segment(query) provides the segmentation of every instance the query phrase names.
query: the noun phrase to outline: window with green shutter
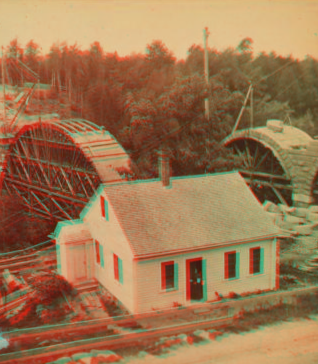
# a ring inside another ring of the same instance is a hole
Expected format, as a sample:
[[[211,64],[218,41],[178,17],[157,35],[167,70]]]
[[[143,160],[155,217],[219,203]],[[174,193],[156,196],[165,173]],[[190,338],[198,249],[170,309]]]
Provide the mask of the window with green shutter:
[[[104,267],[104,254],[103,247],[100,243],[99,245],[100,260],[100,264],[103,269]]]
[[[116,254],[113,254],[114,270],[114,276],[115,280],[116,280],[122,284],[123,284],[123,264],[122,259],[117,256]]]
[[[239,258],[240,256],[239,252],[233,251],[225,253],[224,258],[224,275],[225,279],[238,279],[240,270],[239,266],[240,260]]]
[[[250,270],[249,268],[250,274],[262,274],[264,271],[264,249],[259,247],[255,247],[250,249]]]

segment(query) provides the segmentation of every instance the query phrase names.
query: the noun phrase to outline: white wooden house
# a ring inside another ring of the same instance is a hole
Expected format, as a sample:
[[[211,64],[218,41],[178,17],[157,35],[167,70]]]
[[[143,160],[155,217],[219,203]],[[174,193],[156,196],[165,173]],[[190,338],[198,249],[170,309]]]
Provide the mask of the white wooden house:
[[[278,231],[241,176],[237,172],[170,178],[165,166],[161,171],[161,179],[117,183],[101,185],[96,194],[82,212],[80,220],[59,223],[55,232],[60,273],[74,283],[94,278],[120,300],[131,313],[141,313],[157,309],[165,309],[178,304],[189,305],[195,302],[215,300],[218,294],[225,296],[232,292],[239,293],[278,289],[279,250]]]

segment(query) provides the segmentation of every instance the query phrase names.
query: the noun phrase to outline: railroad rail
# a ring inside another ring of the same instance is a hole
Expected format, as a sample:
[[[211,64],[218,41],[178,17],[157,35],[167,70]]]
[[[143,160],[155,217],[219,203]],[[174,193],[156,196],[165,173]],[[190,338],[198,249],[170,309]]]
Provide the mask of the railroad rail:
[[[33,328],[19,329],[8,332],[3,332],[1,336],[10,342],[14,351],[0,354],[0,363],[46,363],[50,360],[54,360],[62,356],[72,355],[79,352],[91,351],[93,349],[113,349],[136,344],[140,341],[142,345],[148,340],[152,340],[158,337],[167,337],[182,333],[188,333],[200,330],[230,325],[234,317],[243,307],[250,311],[269,302],[273,304],[284,301],[291,302],[301,296],[316,293],[318,286],[303,287],[297,288],[290,291],[270,292],[263,296],[247,297],[242,301],[232,301],[203,303],[189,307],[175,308],[158,312],[152,312],[136,315],[130,315],[62,324],[50,325]],[[62,337],[61,343],[53,345],[49,342],[50,336],[56,337],[59,333],[69,338],[66,343]],[[118,329],[119,333],[108,335],[102,335],[102,329],[106,331],[110,329]],[[96,333],[100,336],[93,338],[82,338],[88,333]],[[39,347],[40,343],[36,342],[36,336],[40,336],[45,345]],[[162,326],[163,321],[168,322],[174,321],[176,325]],[[27,340],[32,343],[33,347],[23,348]],[[129,332],[125,328],[132,328]],[[76,335],[78,340],[73,340]]]
[[[141,342],[144,344],[160,337],[166,337],[193,332],[197,330],[209,329],[227,325],[232,321],[232,317],[224,317],[217,319],[206,319],[157,328],[139,329],[134,332],[123,333],[112,335],[72,341],[65,343],[53,345],[10,353],[6,354],[0,354],[0,359],[1,363],[6,363],[10,364],[19,363],[46,363],[50,360],[54,360],[62,356],[69,356],[79,352],[92,351],[90,350],[113,349],[124,347],[133,346]],[[113,321],[116,325],[123,324],[126,320]]]

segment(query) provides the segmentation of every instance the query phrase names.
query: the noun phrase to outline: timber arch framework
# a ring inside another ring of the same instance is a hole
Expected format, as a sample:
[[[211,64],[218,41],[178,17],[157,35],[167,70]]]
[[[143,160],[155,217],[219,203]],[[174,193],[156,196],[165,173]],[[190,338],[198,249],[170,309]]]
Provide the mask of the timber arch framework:
[[[120,176],[116,170],[122,167],[129,168],[129,157],[121,146],[111,134],[93,123],[82,119],[71,119],[67,120],[53,120],[30,122],[19,125],[10,143],[2,168],[0,179],[0,189],[13,196],[18,196],[30,213],[55,221],[77,218],[84,207],[100,184],[120,180]]]
[[[260,198],[261,202],[266,199],[273,200],[277,202],[286,202],[290,205],[301,206],[307,206],[313,203],[318,204],[318,140],[313,139],[307,134],[301,130],[277,120],[271,120],[267,122],[267,126],[250,129],[239,130],[226,138],[223,143],[227,148],[232,148],[233,152],[242,158],[242,165],[240,172],[256,195]]]

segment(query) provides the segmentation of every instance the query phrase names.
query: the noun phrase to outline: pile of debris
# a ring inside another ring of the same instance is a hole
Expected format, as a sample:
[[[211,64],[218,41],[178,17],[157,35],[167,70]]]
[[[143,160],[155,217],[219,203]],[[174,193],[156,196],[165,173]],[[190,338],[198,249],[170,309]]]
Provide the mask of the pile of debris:
[[[272,219],[275,224],[279,227],[283,236],[290,237],[302,235],[303,236],[311,236],[316,231],[318,231],[318,206],[313,205],[307,208],[294,207],[290,207],[286,205],[282,204],[277,205],[269,201],[265,201],[263,205],[264,209]]]
[[[27,283],[23,279],[21,276],[20,280],[7,269],[6,268],[0,277],[1,293],[0,315],[0,319],[4,318],[10,320],[14,317],[19,315],[24,308],[26,304],[26,300],[29,295],[30,289]]]
[[[298,269],[312,273],[318,272],[318,206],[313,205],[307,208],[291,207],[281,204],[277,205],[266,200],[263,205],[264,209],[271,217],[273,221],[279,228],[282,237],[290,238],[294,238],[294,244],[288,247],[289,260],[291,256]],[[285,259],[288,259],[286,252],[285,253]]]
[[[85,352],[73,354],[71,357],[63,357],[58,359],[53,362],[48,363],[50,364],[87,364],[94,364],[111,363],[120,362],[123,358],[114,352],[109,350],[91,350],[90,353]]]

